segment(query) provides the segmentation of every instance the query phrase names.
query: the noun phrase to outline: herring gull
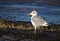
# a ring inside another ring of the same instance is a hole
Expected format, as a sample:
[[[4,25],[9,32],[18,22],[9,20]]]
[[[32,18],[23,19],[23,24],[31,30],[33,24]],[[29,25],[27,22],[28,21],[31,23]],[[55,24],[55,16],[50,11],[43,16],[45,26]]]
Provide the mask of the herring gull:
[[[39,16],[38,15],[37,11],[33,10],[30,14],[27,15],[31,15],[31,22],[34,27],[34,33],[36,33],[36,28],[43,26],[48,26],[48,24],[44,19]]]

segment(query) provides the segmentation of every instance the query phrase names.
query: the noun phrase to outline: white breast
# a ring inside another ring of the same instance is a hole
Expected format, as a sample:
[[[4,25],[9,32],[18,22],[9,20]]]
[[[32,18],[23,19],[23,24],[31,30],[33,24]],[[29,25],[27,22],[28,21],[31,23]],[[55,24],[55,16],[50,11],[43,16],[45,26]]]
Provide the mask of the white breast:
[[[32,19],[34,17],[31,17],[31,22],[34,27],[36,27],[36,26]]]
[[[31,20],[32,25],[35,27],[36,27],[35,23]]]

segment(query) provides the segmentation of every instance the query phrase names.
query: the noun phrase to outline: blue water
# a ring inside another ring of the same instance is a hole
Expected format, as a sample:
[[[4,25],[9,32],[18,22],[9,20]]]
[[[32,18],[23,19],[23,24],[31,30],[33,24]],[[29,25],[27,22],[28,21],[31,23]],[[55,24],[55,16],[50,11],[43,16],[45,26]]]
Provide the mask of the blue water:
[[[30,21],[30,17],[26,14],[29,14],[32,10],[36,10],[38,12],[38,16],[40,16],[44,18],[45,18],[45,19],[48,23],[55,24],[60,24],[60,6],[54,6],[48,5],[44,5],[32,4],[0,4],[0,19],[10,20],[15,21]]]

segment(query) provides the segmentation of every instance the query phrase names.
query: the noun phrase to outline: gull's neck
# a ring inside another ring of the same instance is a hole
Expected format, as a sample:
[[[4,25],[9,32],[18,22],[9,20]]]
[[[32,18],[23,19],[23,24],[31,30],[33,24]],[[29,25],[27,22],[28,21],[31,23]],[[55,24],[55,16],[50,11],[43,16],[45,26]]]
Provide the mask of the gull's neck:
[[[33,15],[31,18],[31,19],[36,16],[38,15]]]

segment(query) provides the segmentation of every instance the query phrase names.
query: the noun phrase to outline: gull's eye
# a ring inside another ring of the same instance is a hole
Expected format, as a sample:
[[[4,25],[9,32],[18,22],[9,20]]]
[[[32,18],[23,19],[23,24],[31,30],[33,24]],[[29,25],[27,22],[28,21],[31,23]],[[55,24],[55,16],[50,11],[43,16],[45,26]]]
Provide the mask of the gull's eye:
[[[35,12],[32,13],[35,14]]]

